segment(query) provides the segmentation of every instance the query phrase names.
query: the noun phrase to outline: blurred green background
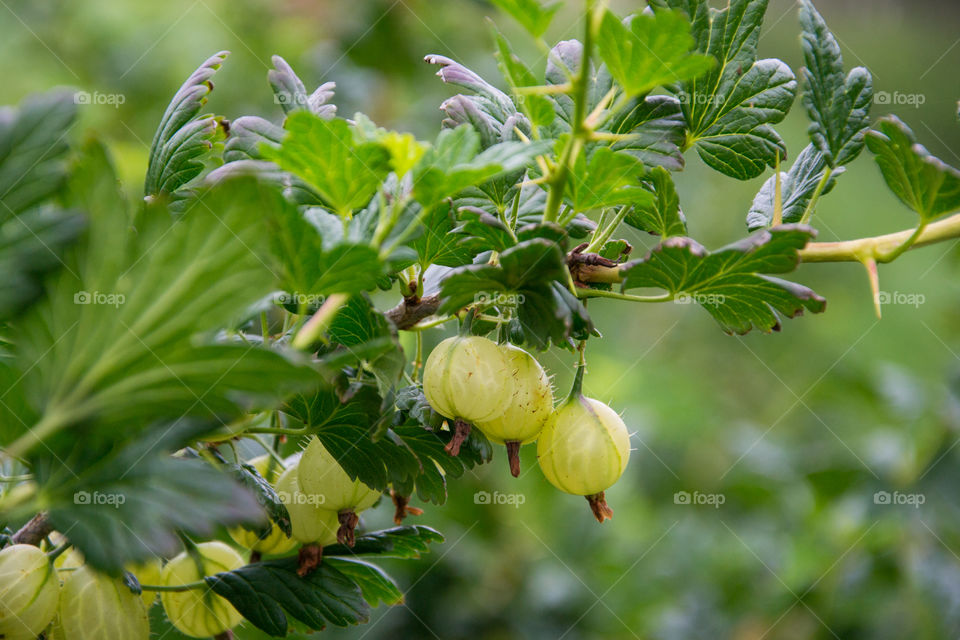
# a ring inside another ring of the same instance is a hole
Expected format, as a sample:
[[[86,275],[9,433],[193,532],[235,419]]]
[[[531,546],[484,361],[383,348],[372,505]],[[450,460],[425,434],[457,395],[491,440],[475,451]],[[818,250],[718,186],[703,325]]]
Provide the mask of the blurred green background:
[[[949,243],[913,252],[881,270],[881,289],[902,303],[886,305],[878,322],[861,268],[856,264],[804,265],[795,277],[829,299],[827,313],[784,322],[782,334],[727,337],[700,308],[674,304],[655,306],[593,300],[589,308],[606,339],[590,341],[586,393],[616,406],[635,435],[632,461],[623,479],[606,494],[617,516],[601,526],[594,522],[583,499],[553,491],[536,468],[534,448],[523,449],[523,477],[511,479],[500,451],[494,463],[452,484],[448,503],[418,518],[448,537],[419,563],[384,562],[408,593],[405,606],[377,610],[370,626],[326,632],[335,638],[655,638],[659,639],[960,638],[960,399],[953,393],[960,369],[960,266],[955,245]],[[265,78],[272,53],[282,54],[311,86],[335,80],[341,116],[362,110],[379,123],[432,138],[440,124],[438,104],[451,93],[421,60],[428,52],[448,55],[497,81],[486,17],[492,16],[532,64],[543,67],[542,55],[486,3],[472,0],[84,0],[80,2],[0,1],[0,103],[15,103],[28,93],[61,84],[124,97],[123,105],[89,107],[81,128],[107,137],[133,193],[140,187],[153,128],[178,85],[208,54],[231,49],[208,108],[230,118],[253,113],[280,118]],[[892,104],[875,104],[874,115],[897,111],[929,149],[950,163],[960,164],[956,101],[960,96],[960,10],[953,2],[817,2],[842,44],[847,65],[866,64]],[[821,204],[816,221],[822,241],[895,231],[912,225],[912,216],[887,190],[867,153]],[[687,170],[676,178],[692,235],[711,248],[745,236],[744,216],[762,179],[742,184],[709,171],[690,153]],[[795,2],[772,0],[760,46],[761,54],[801,66]],[[542,358],[563,394],[571,381],[572,356],[555,350]],[[806,144],[804,114],[797,107],[780,129],[794,155]],[[577,2],[568,2],[548,35],[553,41],[578,35]],[[520,506],[476,504],[478,491],[523,496]],[[389,526],[392,508],[384,504],[363,518],[367,527]],[[678,504],[678,491],[706,500],[723,504]],[[627,235],[641,256],[651,238]],[[624,12],[644,3],[613,1]],[[439,329],[428,334],[429,345],[444,337]]]

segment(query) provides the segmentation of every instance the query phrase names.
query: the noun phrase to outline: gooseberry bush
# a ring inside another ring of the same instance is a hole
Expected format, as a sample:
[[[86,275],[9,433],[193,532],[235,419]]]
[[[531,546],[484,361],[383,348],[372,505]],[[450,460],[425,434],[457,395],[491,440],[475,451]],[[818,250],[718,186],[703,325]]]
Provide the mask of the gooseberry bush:
[[[495,0],[544,53],[542,64],[529,68],[494,29],[501,80],[486,79],[443,55],[425,58],[457,93],[441,105],[443,119],[435,141],[383,129],[362,114],[337,116],[331,82],[310,93],[288,63],[276,56],[268,76],[280,113],[276,119],[203,113],[225,51],[212,56],[187,79],[165,111],[152,143],[142,197],[128,203],[102,142],[70,143],[78,108],[71,91],[51,91],[0,111],[0,439],[3,475],[0,503],[0,638],[148,638],[150,608],[161,607],[168,622],[190,637],[281,637],[368,621],[372,606],[400,604],[404,594],[376,560],[420,557],[442,534],[405,519],[423,512],[410,501],[442,505],[448,482],[497,455],[507,455],[513,476],[520,475],[519,447],[536,442],[538,466],[547,481],[567,494],[584,496],[598,522],[614,516],[604,496],[629,463],[630,433],[616,409],[581,394],[590,342],[602,339],[588,306],[654,304],[683,299],[699,304],[728,334],[780,331],[782,319],[825,311],[825,299],[786,276],[802,262],[861,262],[879,303],[878,267],[910,249],[960,236],[960,171],[931,155],[899,118],[870,119],[874,80],[865,68],[845,69],[837,42],[809,0],[798,3],[804,64],[798,75],[780,60],[758,58],[757,45],[767,0],[731,0],[720,10],[701,0],[656,0],[625,20],[594,0],[584,2],[581,38],[550,45],[543,39],[559,7],[530,0]],[[917,216],[900,233],[827,243],[815,241],[815,210],[866,146],[895,196]],[[736,181],[772,173],[745,212],[745,239],[711,251],[692,239],[672,177],[694,153],[710,168]],[[536,355],[550,348],[563,349],[577,366],[573,389],[556,391]],[[775,129],[798,99],[810,122],[808,146],[790,154]],[[370,532],[361,518],[364,510],[392,500],[397,527]],[[625,225],[659,237],[643,258],[621,236]],[[396,306],[377,309],[371,295],[394,292]],[[451,334],[425,355],[423,334]],[[399,331],[416,336],[413,353],[400,348]]]

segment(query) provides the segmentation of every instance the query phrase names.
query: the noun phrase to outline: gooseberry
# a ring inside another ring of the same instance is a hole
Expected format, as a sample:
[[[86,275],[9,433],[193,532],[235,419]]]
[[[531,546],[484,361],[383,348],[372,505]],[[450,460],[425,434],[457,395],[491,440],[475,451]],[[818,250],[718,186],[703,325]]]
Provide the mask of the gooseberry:
[[[242,621],[242,616],[227,600],[214,594],[206,587],[161,592],[161,602],[169,620],[180,632],[192,637],[205,638],[226,632]],[[237,569],[245,564],[244,559],[232,548],[221,542],[213,541],[196,545],[199,560],[185,550],[166,564],[162,572],[160,582],[162,586],[180,586],[200,581],[206,576]]]
[[[60,591],[59,580],[53,567],[44,552],[36,546],[24,544],[15,544],[0,550],[0,636],[6,640],[34,640],[51,621],[56,612]]]
[[[132,640],[147,640],[150,636],[150,628],[147,610],[142,600],[121,580],[95,571],[88,566],[81,566],[66,577],[61,593],[58,619],[50,634],[50,638],[61,638],[71,640],[99,640],[105,638],[120,638]]]

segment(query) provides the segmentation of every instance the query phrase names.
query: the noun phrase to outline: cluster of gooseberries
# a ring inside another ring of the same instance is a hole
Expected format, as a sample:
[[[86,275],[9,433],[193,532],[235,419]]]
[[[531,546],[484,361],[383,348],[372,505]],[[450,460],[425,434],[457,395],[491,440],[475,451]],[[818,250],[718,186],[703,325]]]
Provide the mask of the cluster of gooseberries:
[[[549,378],[540,364],[529,352],[508,343],[499,344],[481,336],[462,335],[446,339],[433,349],[424,366],[423,387],[427,401],[436,412],[453,421],[453,436],[447,447],[454,456],[474,426],[491,441],[506,446],[511,473],[515,478],[520,474],[519,446],[536,441],[539,465],[548,481],[561,491],[586,497],[599,523],[612,516],[612,510],[605,501],[604,492],[620,478],[628,463],[630,447],[628,431],[620,416],[604,403],[584,396],[581,391],[584,368],[582,360],[578,368],[572,391],[556,408]]]
[[[126,640],[147,640],[151,637],[148,612],[158,596],[169,621],[181,632],[189,637],[205,638],[226,633],[242,621],[242,615],[225,599],[204,588],[195,587],[207,576],[238,569],[247,563],[235,548],[219,540],[187,545],[187,549],[164,564],[159,560],[128,568],[143,588],[139,597],[121,578],[101,573],[88,566],[75,548],[57,554],[62,537],[55,533],[49,537],[55,544],[49,551],[30,544],[13,544],[0,551],[0,638],[7,640],[34,640],[42,632],[47,640],[100,640],[111,637]],[[376,503],[381,494],[358,480],[352,480],[317,438],[312,438],[304,451],[282,462],[267,455],[249,461],[266,480],[273,484],[290,517],[292,537],[288,537],[274,522],[265,532],[236,527],[227,530],[234,541],[257,557],[264,555],[283,555],[301,544],[299,570],[304,576],[319,565],[323,547],[338,542],[352,546],[359,513]]]

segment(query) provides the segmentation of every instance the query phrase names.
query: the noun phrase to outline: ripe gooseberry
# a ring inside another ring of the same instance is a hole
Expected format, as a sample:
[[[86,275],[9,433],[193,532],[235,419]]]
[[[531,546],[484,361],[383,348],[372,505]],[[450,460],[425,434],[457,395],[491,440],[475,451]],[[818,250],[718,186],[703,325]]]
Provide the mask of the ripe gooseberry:
[[[0,550],[0,637],[9,640],[34,640],[55,616],[60,593],[60,583],[53,567],[44,552],[36,546],[24,544],[15,544]]]
[[[147,610],[141,598],[119,579],[97,572],[85,565],[71,572],[65,579],[61,594],[57,620],[48,636],[52,640],[59,638],[71,640],[99,640],[103,638],[122,638],[132,640],[147,640],[150,636],[150,628]]]
[[[542,431],[537,443],[538,461],[547,480],[557,488],[570,494],[586,496],[593,512],[599,523],[613,516],[613,512],[604,499],[604,491],[616,483],[626,468],[630,453],[629,434],[621,417],[603,402],[583,396],[580,391],[583,369],[582,364],[577,372],[573,390],[567,400],[554,410]]]
[[[539,362],[530,354],[524,350],[507,343],[498,347],[503,356],[513,383],[513,393],[508,402],[503,414],[489,421],[480,421],[474,424],[490,441],[506,444],[512,476],[517,477],[520,471],[519,460],[519,446],[536,440],[553,409],[553,395],[549,378]]]
[[[243,618],[227,600],[214,594],[206,587],[180,591],[161,591],[161,602],[169,620],[179,631],[191,637],[204,638],[224,633],[240,623]],[[167,563],[162,572],[160,584],[164,586],[180,586],[200,581],[206,576],[237,569],[245,564],[244,559],[232,548],[221,542],[213,541],[196,545],[199,563],[192,554],[184,551]]]

